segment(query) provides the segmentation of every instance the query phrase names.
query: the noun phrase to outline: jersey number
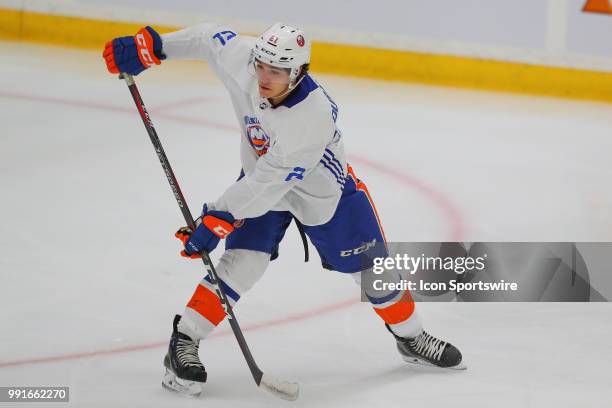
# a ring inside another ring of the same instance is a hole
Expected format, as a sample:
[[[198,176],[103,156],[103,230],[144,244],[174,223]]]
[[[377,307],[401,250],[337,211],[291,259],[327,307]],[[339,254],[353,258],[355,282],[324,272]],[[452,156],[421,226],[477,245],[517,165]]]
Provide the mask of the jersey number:
[[[285,181],[289,181],[294,178],[301,180],[303,179],[303,173],[305,172],[305,168],[299,167],[295,167],[293,170],[293,172],[289,173],[285,180]]]
[[[214,35],[212,38],[215,39],[219,40],[222,46],[225,46],[228,41],[235,37],[236,37],[237,34],[231,31],[223,31]]]

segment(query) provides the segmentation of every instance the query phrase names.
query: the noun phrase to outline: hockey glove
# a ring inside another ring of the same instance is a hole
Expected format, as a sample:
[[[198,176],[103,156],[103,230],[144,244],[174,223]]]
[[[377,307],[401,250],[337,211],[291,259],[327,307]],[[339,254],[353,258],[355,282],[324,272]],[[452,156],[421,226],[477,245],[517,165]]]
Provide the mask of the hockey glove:
[[[233,231],[234,218],[229,212],[209,210],[205,203],[203,210],[202,215],[196,222],[197,228],[193,231],[188,227],[182,227],[176,232],[175,236],[183,242],[185,249],[181,252],[181,256],[194,259],[201,258],[200,254],[204,249],[209,253],[215,249],[219,242]]]
[[[115,74],[123,72],[133,75],[137,75],[154,64],[159,65],[162,60],[166,58],[162,51],[162,41],[160,36],[152,27],[148,26],[140,29],[136,35],[116,38],[106,43],[103,55],[109,72]]]

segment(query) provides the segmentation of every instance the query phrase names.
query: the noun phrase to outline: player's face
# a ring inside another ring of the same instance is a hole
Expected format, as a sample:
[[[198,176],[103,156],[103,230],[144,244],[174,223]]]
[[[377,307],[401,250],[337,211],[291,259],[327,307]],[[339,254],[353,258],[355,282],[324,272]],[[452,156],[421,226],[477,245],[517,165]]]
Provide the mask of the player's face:
[[[264,98],[272,98],[282,94],[286,91],[290,82],[289,69],[275,67],[256,60],[254,63],[255,73],[258,80],[260,96]]]

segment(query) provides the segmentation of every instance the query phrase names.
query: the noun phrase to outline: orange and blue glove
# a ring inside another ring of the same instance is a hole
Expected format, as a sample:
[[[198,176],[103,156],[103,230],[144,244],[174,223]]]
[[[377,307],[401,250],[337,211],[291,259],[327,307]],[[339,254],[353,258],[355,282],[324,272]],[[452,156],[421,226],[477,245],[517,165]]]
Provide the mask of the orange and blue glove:
[[[141,72],[155,64],[158,65],[166,58],[162,51],[162,41],[160,36],[152,27],[148,26],[139,30],[135,36],[129,36],[116,38],[106,43],[103,55],[109,72],[115,74],[123,72],[133,75],[137,75]]]
[[[204,249],[209,253],[213,251],[217,246],[220,240],[223,239],[233,231],[234,217],[228,212],[211,210],[209,211],[206,203],[203,209],[202,216],[196,220],[196,228],[194,232],[188,227],[181,227],[174,235],[183,242],[185,248],[181,252],[181,256],[193,259],[201,258],[200,254]]]

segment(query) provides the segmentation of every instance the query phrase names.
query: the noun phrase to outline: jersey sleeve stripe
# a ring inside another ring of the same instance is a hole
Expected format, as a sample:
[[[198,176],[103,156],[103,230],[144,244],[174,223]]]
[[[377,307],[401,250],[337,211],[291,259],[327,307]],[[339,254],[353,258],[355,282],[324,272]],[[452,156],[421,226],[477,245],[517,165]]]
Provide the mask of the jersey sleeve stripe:
[[[339,185],[340,183],[341,188],[344,188],[344,183],[345,181],[339,177],[335,170],[322,159],[321,158],[320,163],[322,163],[324,167],[330,171],[335,178],[338,183]]]
[[[323,159],[327,161],[336,171],[339,177],[344,178],[345,178],[345,176],[341,166],[338,164],[337,160],[335,161],[331,160],[333,159],[325,154],[324,153]]]
[[[341,173],[343,178],[347,176],[345,175],[344,171],[344,168],[335,156],[333,152],[330,149],[326,148],[325,151],[331,156],[333,160],[337,165],[340,170]]]

